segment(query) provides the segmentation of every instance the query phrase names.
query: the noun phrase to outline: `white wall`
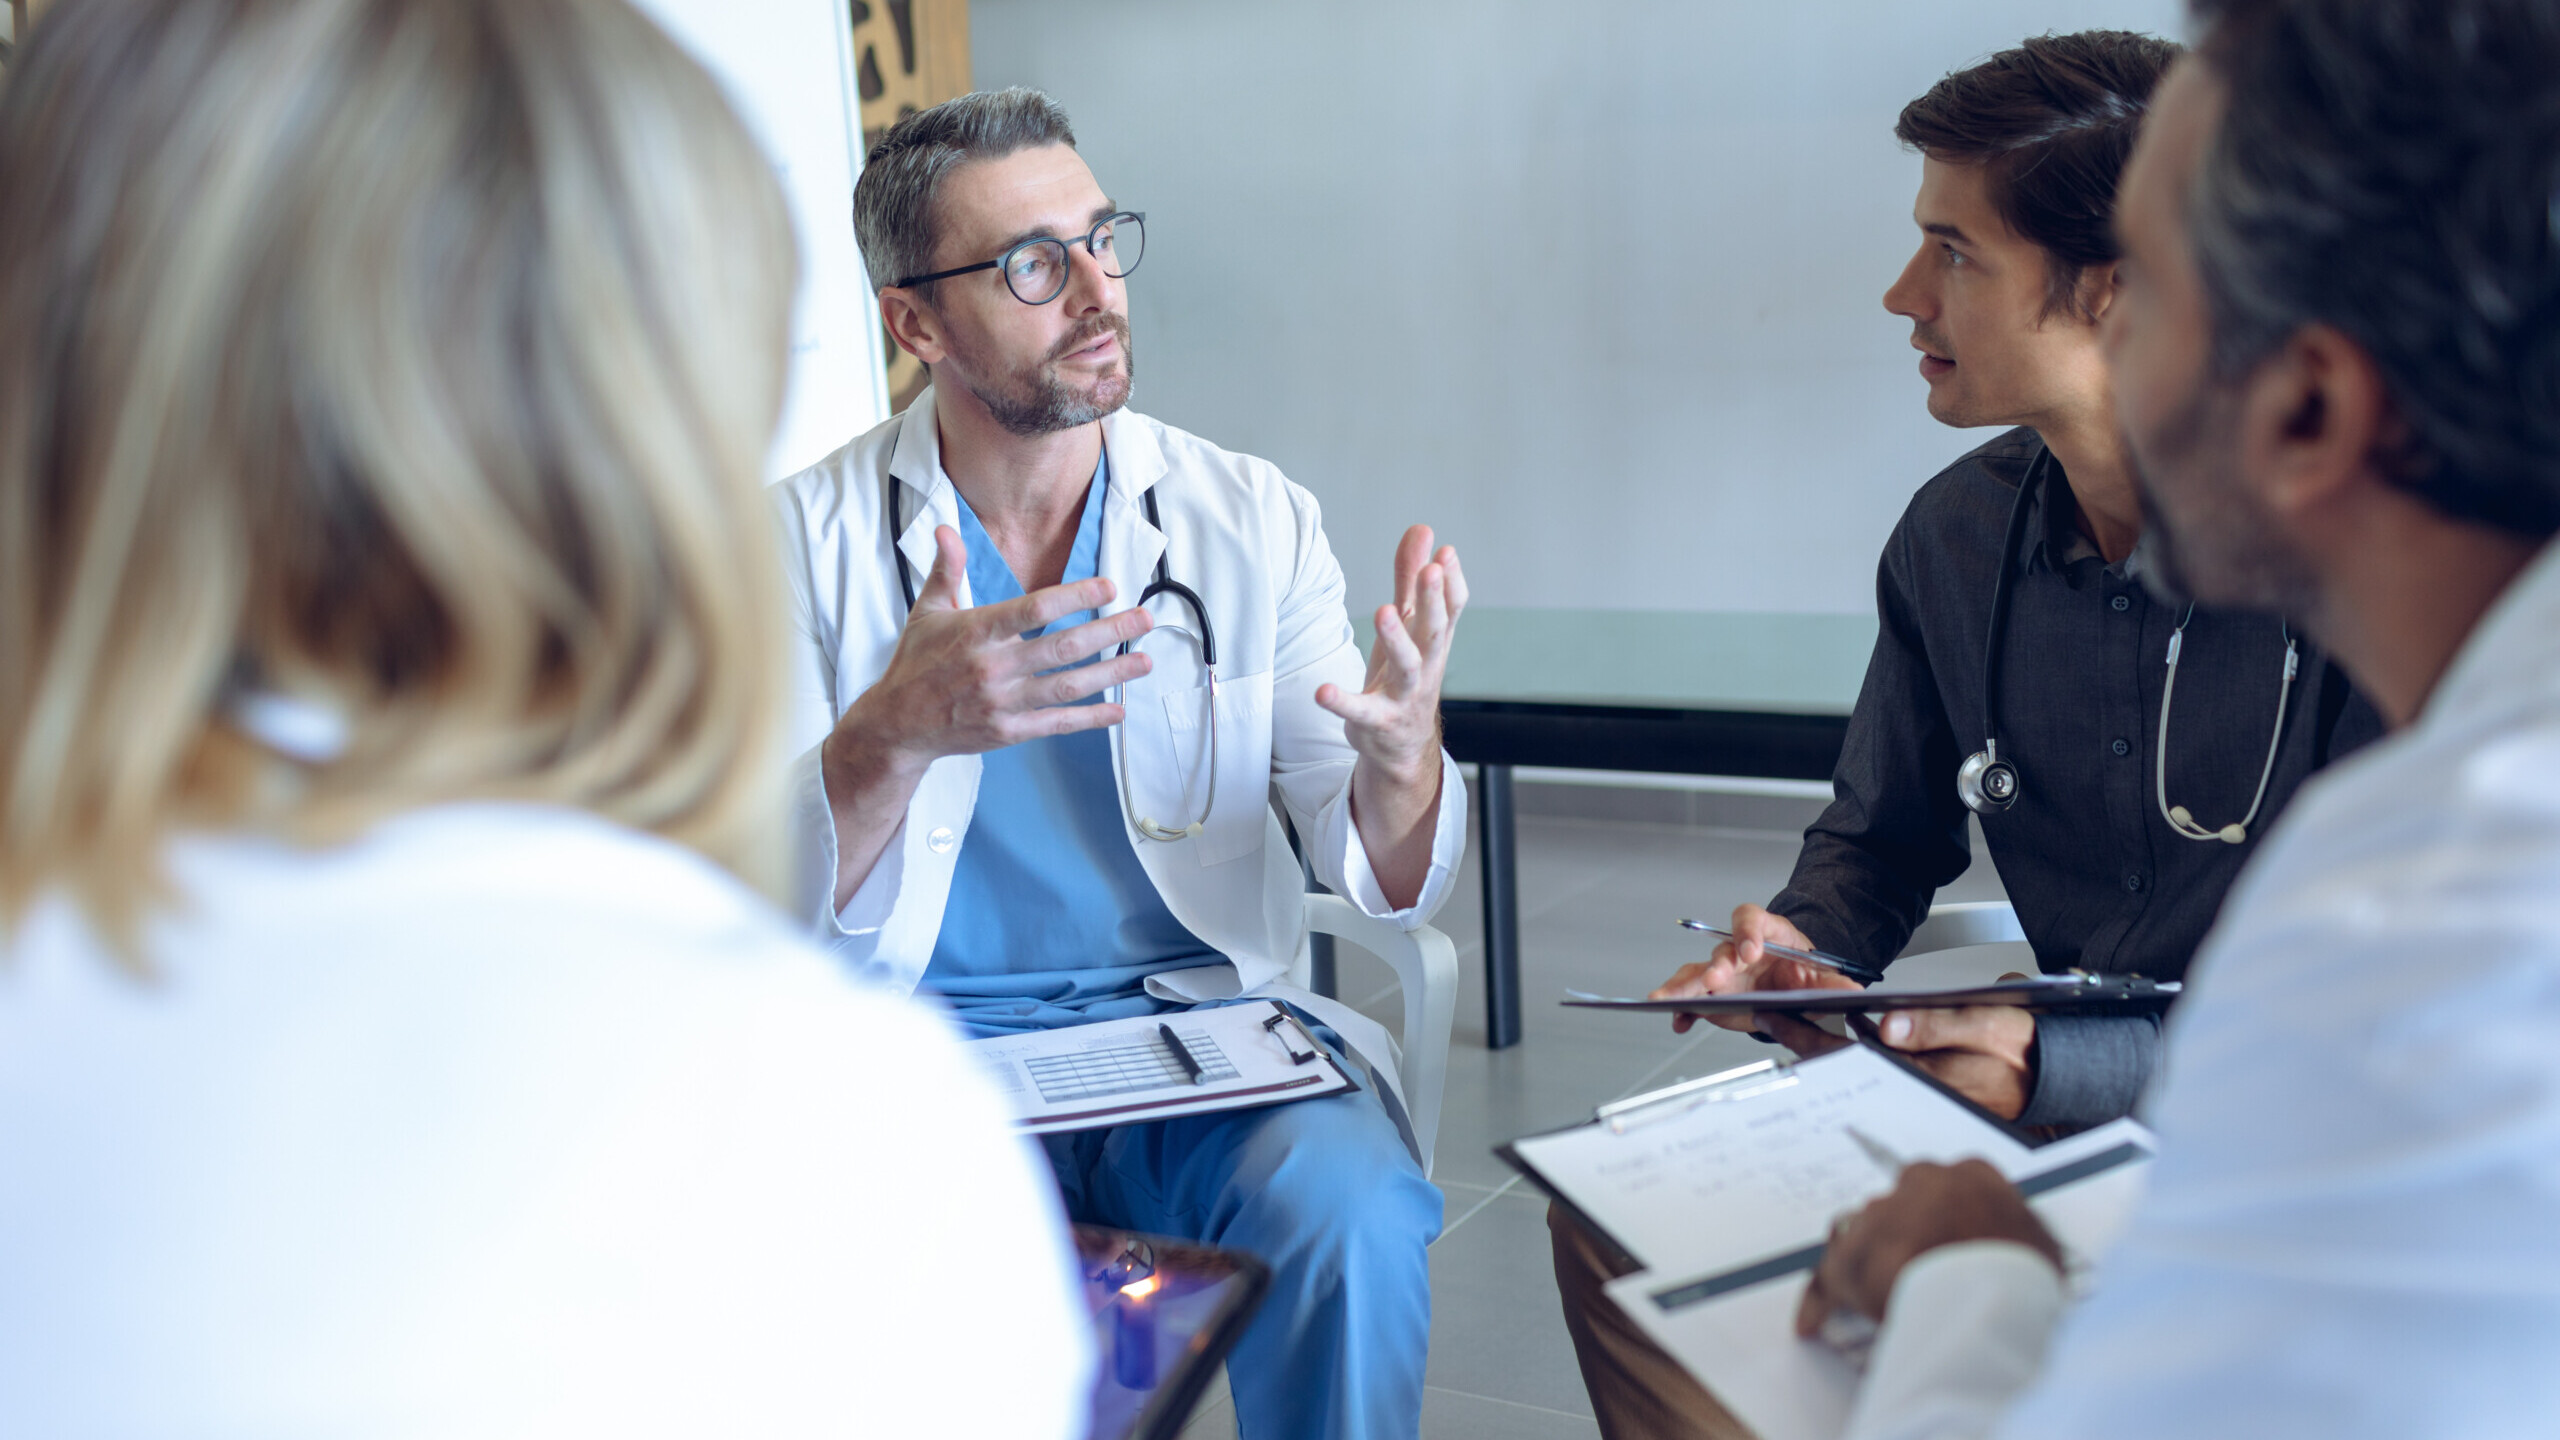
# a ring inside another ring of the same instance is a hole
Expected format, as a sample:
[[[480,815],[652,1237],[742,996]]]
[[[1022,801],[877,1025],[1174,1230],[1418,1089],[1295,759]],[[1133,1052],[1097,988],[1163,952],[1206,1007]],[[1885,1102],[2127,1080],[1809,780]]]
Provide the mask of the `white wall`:
[[[789,384],[766,470],[774,479],[807,467],[879,422],[887,414],[878,322],[851,224],[851,195],[861,160],[843,0],[637,0],[640,5],[715,75],[776,170],[798,234],[802,274],[795,304]]]
[[[1382,599],[1394,536],[1424,519],[1461,547],[1482,604],[1586,608],[1870,611],[1875,555],[1913,488],[1985,435],[1947,431],[1927,419],[1906,327],[1878,303],[1916,241],[1908,212],[1920,165],[1891,138],[1895,114],[1943,74],[2032,33],[2106,26],[2179,34],[2180,0],[1298,0],[971,0],[976,83],[1036,85],[1061,100],[1106,191],[1149,214],[1149,254],[1131,286],[1139,407],[1235,449],[1266,455],[1320,497],[1359,612]]]

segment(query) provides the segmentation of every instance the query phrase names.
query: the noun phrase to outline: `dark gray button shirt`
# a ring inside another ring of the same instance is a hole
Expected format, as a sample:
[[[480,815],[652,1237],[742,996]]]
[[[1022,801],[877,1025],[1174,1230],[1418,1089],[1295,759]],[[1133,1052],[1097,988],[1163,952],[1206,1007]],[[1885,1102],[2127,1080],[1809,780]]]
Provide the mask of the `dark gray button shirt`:
[[[2022,778],[2018,803],[1981,821],[1993,860],[2041,966],[2181,978],[2231,882],[2301,781],[2321,766],[2380,735],[2383,722],[2340,670],[2304,642],[2264,804],[2243,845],[2183,838],[2162,817],[2153,787],[2168,641],[2183,612],[2152,599],[2138,580],[2108,566],[2080,533],[2059,466],[2055,484],[2033,499],[2015,569],[2000,698],[2000,751]],[[1791,882],[1770,904],[1822,947],[1880,966],[1898,953],[1938,889],[1964,871],[1972,856],[1955,774],[1988,735],[1981,692],[1993,593],[2010,507],[2043,442],[2021,427],[1960,459],[1921,488],[1891,536],[1878,570],[1880,632],[1835,775],[1835,800],[1808,831]],[[2281,684],[2285,629],[2271,617],[2196,609],[2186,631],[2168,738],[2167,798],[2213,829],[2245,815],[2267,758]],[[2023,1124],[2090,1124],[2131,1112],[2158,1050],[2156,1020],[2046,1016],[2038,1023],[2038,1079]]]

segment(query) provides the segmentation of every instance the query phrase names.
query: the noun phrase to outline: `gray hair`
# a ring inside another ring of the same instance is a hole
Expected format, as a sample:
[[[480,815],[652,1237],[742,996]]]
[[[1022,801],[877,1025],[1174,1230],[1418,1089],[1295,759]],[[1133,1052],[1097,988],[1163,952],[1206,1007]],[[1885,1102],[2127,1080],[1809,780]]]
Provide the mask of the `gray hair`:
[[[952,172],[971,161],[999,159],[1025,149],[1076,142],[1065,112],[1044,93],[1024,87],[967,94],[902,118],[869,151],[855,191],[854,210],[858,241],[874,290],[932,271],[940,232],[934,206],[942,183]],[[922,287],[930,301],[932,286]]]
[[[2214,368],[2225,381],[2249,372],[2303,326],[2323,322],[2351,336],[2375,361],[2410,434],[2380,461],[2393,481],[2446,515],[2537,538],[2560,532],[2560,114],[2550,78],[2560,71],[2560,0],[2190,0],[2205,33],[2202,55],[2225,83],[2229,107],[2189,195],[2188,223],[2214,324]]]

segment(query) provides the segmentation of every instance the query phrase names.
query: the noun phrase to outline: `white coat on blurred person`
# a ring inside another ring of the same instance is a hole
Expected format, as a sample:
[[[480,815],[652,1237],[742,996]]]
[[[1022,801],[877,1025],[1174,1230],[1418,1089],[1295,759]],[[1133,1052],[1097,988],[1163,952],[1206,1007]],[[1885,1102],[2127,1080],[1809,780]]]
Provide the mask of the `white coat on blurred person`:
[[[918,1436],[1061,1440],[1084,1433],[1092,1346],[1047,1177],[939,1016],[849,980],[743,881],[779,881],[783,619],[758,471],[779,405],[796,262],[772,173],[706,75],[620,0],[139,0],[57,7],[13,61],[0,106],[0,638],[0,1434],[435,1437]]]

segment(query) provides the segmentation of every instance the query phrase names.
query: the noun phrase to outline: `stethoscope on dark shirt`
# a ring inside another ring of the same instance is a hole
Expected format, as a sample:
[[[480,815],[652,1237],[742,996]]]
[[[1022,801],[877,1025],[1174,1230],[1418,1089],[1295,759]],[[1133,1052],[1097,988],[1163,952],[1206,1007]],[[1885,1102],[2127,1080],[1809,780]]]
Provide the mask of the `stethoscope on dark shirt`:
[[[1969,810],[1985,815],[2009,809],[2021,794],[2022,780],[2014,762],[1999,757],[1999,686],[2011,601],[2011,581],[2034,491],[2049,482],[2054,463],[2050,449],[2039,452],[2020,484],[2008,519],[1995,585],[1983,675],[1983,713],[1988,734],[1984,748],[1965,759],[1957,775],[1958,796]],[[2280,748],[2292,683],[2298,674],[2298,645],[2287,629],[2278,708],[2265,762],[2249,811],[2240,821],[2212,830],[2198,823],[2186,807],[2169,805],[2166,792],[2166,760],[2171,712],[2184,632],[2195,611],[2191,602],[2169,641],[2166,663],[2168,668],[2155,747],[2155,800],[2174,832],[2192,840],[2243,843],[2262,806]]]
[[[1214,629],[1204,602],[1192,588],[1170,578],[1166,553],[1159,553],[1152,581],[1139,594],[1137,609],[1159,594],[1169,594],[1188,606],[1198,628],[1162,624],[1154,628],[1188,635],[1196,643],[1208,681],[1208,790],[1198,818],[1171,828],[1135,811],[1129,791],[1125,724],[1114,727],[1122,804],[1131,826],[1146,839],[1168,843],[1198,836],[1214,807],[1217,779],[1218,737],[1216,693],[1218,678]],[[903,529],[899,498],[902,483],[893,476],[885,478],[886,543],[905,604],[905,614],[911,617],[916,593],[898,541]],[[1144,517],[1161,534],[1163,530],[1153,487],[1141,495]],[[1122,642],[1115,653],[1124,656],[1130,652],[1132,642]],[[1113,701],[1119,703],[1124,686],[1113,686]]]

